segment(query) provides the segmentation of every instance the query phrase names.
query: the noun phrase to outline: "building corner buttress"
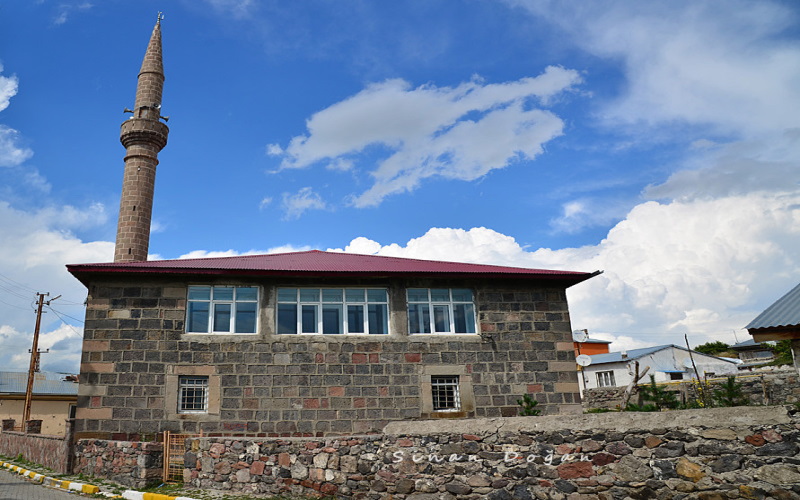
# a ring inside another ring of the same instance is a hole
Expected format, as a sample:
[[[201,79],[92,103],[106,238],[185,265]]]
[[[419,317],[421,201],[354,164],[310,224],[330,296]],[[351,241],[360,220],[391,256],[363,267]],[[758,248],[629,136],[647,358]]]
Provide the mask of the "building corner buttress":
[[[120,141],[126,149],[124,172],[114,258],[114,262],[127,262],[146,261],[148,253],[156,169],[158,163],[158,153],[166,146],[169,129],[161,120],[161,104],[164,80],[161,35],[161,14],[153,30],[138,77],[135,105],[132,111],[132,116],[121,124]]]

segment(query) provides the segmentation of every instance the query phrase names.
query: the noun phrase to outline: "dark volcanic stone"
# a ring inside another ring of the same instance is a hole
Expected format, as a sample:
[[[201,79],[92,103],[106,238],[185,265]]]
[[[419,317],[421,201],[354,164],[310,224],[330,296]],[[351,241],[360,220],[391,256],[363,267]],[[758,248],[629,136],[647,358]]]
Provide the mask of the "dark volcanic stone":
[[[728,472],[733,471],[739,469],[743,458],[742,456],[733,454],[734,455],[724,455],[710,464],[712,470],[716,473]]]

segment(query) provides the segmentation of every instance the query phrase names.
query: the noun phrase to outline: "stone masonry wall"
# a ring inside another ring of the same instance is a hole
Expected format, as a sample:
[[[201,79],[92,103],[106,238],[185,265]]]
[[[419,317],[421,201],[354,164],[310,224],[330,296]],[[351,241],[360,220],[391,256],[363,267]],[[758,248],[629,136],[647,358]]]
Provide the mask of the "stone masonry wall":
[[[521,417],[450,422],[394,422],[387,427],[385,435],[316,439],[193,438],[185,458],[185,481],[195,487],[255,494],[291,493],[312,496],[334,495],[341,498],[450,499],[624,499],[789,499],[800,498],[800,449],[798,445],[800,417],[790,417],[784,407],[744,407],[731,414],[730,409],[712,409],[644,414],[604,414],[575,416]]]
[[[56,436],[36,434],[28,434],[21,432],[3,430],[0,434],[0,454],[11,458],[21,455],[26,460],[42,465],[60,473],[69,473],[69,440],[62,436]]]
[[[143,488],[154,483],[161,483],[163,475],[163,443],[148,442],[110,441],[93,439],[81,439],[74,446],[75,459],[72,473],[106,478],[121,484],[134,488]]]
[[[426,380],[433,374],[458,374],[470,383],[461,387],[466,411],[439,417],[489,417],[517,415],[522,394],[532,393],[545,414],[580,412],[578,390],[565,292],[563,288],[493,282],[490,288],[484,282],[380,280],[285,282],[263,280],[243,283],[261,285],[261,327],[258,335],[185,335],[186,282],[149,281],[136,284],[95,283],[89,289],[76,428],[79,438],[135,439],[141,434],[165,431],[225,435],[278,436],[316,436],[379,432],[389,421],[438,417],[422,411]],[[274,335],[275,286],[332,286],[381,286],[389,288],[391,336],[318,335]],[[471,287],[475,293],[480,334],[409,336],[407,330],[405,287]],[[208,375],[220,390],[207,415],[176,414],[175,379],[187,373]]]
[[[742,383],[742,390],[748,399],[751,405],[771,405],[794,404],[800,402],[800,377],[794,369],[782,369],[773,371],[751,372],[745,372],[736,376],[737,383]],[[603,408],[616,409],[621,403],[625,387],[607,387],[603,388],[593,388],[583,391],[583,405],[584,409],[595,408]],[[698,385],[692,381],[667,383],[663,385],[681,394],[679,399],[686,401],[696,400],[700,398],[698,391]],[[726,381],[726,378],[714,378],[707,381],[710,394]],[[635,391],[631,402],[638,402]]]

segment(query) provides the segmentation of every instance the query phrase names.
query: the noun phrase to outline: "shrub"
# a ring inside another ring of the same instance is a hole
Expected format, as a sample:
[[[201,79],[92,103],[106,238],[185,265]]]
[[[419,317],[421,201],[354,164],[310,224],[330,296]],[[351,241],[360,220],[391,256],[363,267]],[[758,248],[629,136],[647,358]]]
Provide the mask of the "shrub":
[[[520,411],[520,416],[537,416],[541,414],[541,410],[534,408],[538,405],[538,401],[534,400],[529,394],[525,394],[522,399],[517,400],[517,403],[521,406]]]
[[[713,400],[716,405],[724,407],[743,406],[748,405],[749,401],[742,391],[742,384],[737,382],[735,376],[728,376],[726,382],[719,386],[721,387],[713,391]]]
[[[639,387],[639,392],[643,400],[651,402],[656,409],[655,411],[660,411],[664,409],[676,409],[680,404],[673,392],[669,391],[662,387],[660,387],[656,384],[654,375],[650,374],[650,383]],[[640,411],[649,411],[647,410],[637,410]]]

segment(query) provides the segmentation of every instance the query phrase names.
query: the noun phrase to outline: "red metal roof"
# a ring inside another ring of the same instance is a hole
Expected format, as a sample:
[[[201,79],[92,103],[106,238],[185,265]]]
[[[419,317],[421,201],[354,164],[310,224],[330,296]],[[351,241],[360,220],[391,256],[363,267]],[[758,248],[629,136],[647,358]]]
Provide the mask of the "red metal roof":
[[[136,262],[67,265],[68,271],[80,279],[89,274],[101,273],[126,274],[166,274],[266,276],[440,276],[513,278],[564,281],[570,286],[590,278],[600,272],[591,273],[535,269],[402,258],[312,250],[303,252],[194,259],[182,259]]]

